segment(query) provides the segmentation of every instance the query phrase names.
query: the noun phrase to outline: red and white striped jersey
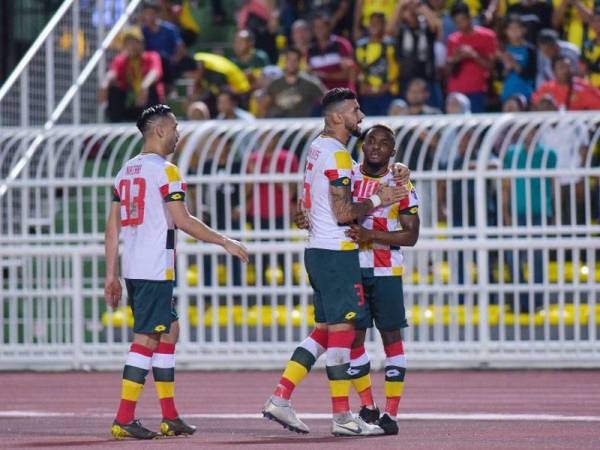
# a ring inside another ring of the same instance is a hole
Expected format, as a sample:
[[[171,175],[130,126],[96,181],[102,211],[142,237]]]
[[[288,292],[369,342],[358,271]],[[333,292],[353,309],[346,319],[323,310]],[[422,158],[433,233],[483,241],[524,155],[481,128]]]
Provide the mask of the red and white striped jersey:
[[[403,272],[403,257],[401,248],[377,243],[370,243],[360,247],[359,255],[361,268],[374,268],[374,276],[401,276]],[[399,216],[403,214],[417,214],[419,202],[415,188],[411,183],[409,196],[398,203],[385,207],[376,208],[363,218],[360,225],[367,229],[391,232],[401,230]],[[381,177],[371,177],[362,173],[362,164],[354,164],[352,172],[352,180],[353,202],[361,202],[368,198],[378,190],[380,185],[388,185],[393,183],[393,175],[391,170]]]
[[[138,155],[127,162],[117,174],[113,188],[113,201],[120,202],[121,236],[123,241],[122,264],[123,278],[149,280],[175,280],[175,226],[166,204],[170,201],[184,201],[186,186],[180,175],[177,167],[159,155],[151,153]]]

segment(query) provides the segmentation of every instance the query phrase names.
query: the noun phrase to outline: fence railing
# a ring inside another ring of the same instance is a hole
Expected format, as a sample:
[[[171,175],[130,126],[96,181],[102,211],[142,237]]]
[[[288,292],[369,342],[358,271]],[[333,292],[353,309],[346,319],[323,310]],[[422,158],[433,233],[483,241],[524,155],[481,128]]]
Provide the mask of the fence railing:
[[[600,114],[594,113],[545,114],[381,118],[397,131],[398,159],[408,164],[420,197],[421,237],[416,247],[405,250],[405,303],[410,326],[405,332],[407,354],[413,367],[551,366],[556,367],[600,367],[600,180],[598,138]],[[188,207],[212,226],[244,241],[253,253],[249,265],[240,265],[216,247],[196,242],[180,233],[178,246],[177,297],[182,332],[177,361],[188,367],[277,367],[312,326],[311,290],[303,267],[304,232],[294,228],[291,221],[308,145],[321,129],[321,120],[276,120],[247,123],[220,121],[181,124],[182,141],[175,159],[189,186]],[[133,126],[59,126],[43,134],[43,142],[0,199],[0,367],[119,367],[131,335],[132,316],[126,306],[110,312],[103,303],[103,231],[111,196],[110,184],[121,164],[141,150],[141,139]],[[11,171],[32,138],[26,129],[5,129],[0,137],[0,177]],[[371,333],[368,347],[376,366],[385,358],[375,332]],[[359,142],[351,141],[348,146],[360,160]]]

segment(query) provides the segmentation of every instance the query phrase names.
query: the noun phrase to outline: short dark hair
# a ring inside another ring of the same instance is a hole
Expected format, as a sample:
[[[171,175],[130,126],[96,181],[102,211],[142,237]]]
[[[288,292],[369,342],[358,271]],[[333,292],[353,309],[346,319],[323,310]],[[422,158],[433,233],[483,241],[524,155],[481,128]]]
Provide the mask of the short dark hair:
[[[142,10],[145,9],[153,9],[158,12],[159,10],[160,12],[160,5],[157,0],[144,0],[142,4]]]
[[[162,104],[158,104],[149,107],[144,110],[141,114],[136,124],[137,127],[143,135],[148,131],[148,126],[151,121],[156,118],[168,117],[173,112],[169,106]]]
[[[510,25],[514,23],[515,23],[521,26],[525,26],[522,16],[520,14],[516,14],[512,13],[514,14],[509,14],[504,20],[504,28],[506,28]]]
[[[559,39],[559,35],[556,31],[552,29],[547,28],[541,30],[538,35],[537,42],[540,45],[554,44],[558,43]]]
[[[573,65],[570,58],[568,56],[560,54],[551,59],[553,60],[551,62],[552,66],[553,70],[554,69],[557,63],[563,61],[568,61],[572,69],[573,67]]]
[[[364,140],[370,132],[375,130],[378,129],[382,130],[390,134],[391,137],[394,142],[396,137],[394,132],[392,128],[389,126],[383,123],[376,123],[370,127],[363,133],[362,138]]]
[[[296,47],[287,47],[284,53],[287,55],[287,54],[292,53],[296,54],[300,60],[302,57],[302,52]]]
[[[471,18],[471,14],[468,5],[465,3],[458,1],[452,5],[450,12],[450,16],[453,18],[458,15],[465,15]]]
[[[384,13],[380,12],[375,12],[370,15],[369,20],[373,19],[375,18],[380,19],[385,22],[386,21],[386,17]]]
[[[354,100],[357,98],[355,93],[351,89],[347,88],[342,88],[338,87],[330,90],[325,94],[321,102],[321,105],[323,113],[324,114],[328,113],[331,109],[333,107],[342,102],[346,100]]]
[[[238,103],[239,105],[239,100],[236,94],[228,87],[223,87],[218,94],[218,96],[223,95],[224,95],[228,96],[231,101],[237,105]]]

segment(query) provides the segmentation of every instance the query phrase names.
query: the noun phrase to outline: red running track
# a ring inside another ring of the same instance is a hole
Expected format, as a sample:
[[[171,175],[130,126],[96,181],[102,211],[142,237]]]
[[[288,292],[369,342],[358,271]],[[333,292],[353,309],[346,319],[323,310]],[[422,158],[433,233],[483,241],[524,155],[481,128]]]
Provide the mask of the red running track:
[[[198,425],[199,430],[195,436],[164,439],[152,442],[112,441],[109,430],[120,392],[120,373],[0,373],[0,448],[114,448],[299,449],[418,449],[600,449],[600,371],[416,371],[408,373],[405,391],[401,404],[400,435],[369,438],[333,438],[330,433],[328,388],[324,372],[317,370],[309,375],[293,396],[297,412],[317,414],[317,418],[305,420],[311,428],[310,435],[296,435],[267,420],[258,417],[258,413],[279,377],[280,372],[178,372],[176,387],[178,408],[182,416],[191,416],[190,422]],[[138,414],[151,429],[158,429],[160,411],[150,376],[138,405]],[[383,373],[372,374],[376,399],[383,405]],[[353,396],[353,408],[357,408],[357,399]],[[242,418],[231,418],[238,413]]]

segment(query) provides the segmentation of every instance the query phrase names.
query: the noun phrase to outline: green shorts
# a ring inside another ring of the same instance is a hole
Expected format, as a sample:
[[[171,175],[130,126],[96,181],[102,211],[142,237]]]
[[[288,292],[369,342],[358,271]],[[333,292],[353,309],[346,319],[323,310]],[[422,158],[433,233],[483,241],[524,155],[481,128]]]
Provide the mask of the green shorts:
[[[150,334],[157,333],[169,333],[172,321],[173,322],[179,319],[175,308],[175,302],[173,296],[174,282],[170,280],[166,281],[144,280],[134,279],[125,279],[126,286],[128,294],[128,300],[133,312],[134,320],[134,333]]]
[[[367,315],[363,320],[357,321],[355,325],[357,329],[373,328],[373,321],[377,329],[381,331],[392,331],[408,327],[404,305],[403,292],[403,284],[401,276],[373,276],[373,269],[361,269],[362,275],[362,281],[364,288],[367,307]]]
[[[365,302],[362,285],[358,254],[358,250],[348,251],[341,251],[311,248],[307,248],[305,252],[305,264],[314,293],[313,299],[315,315],[315,322],[333,324],[365,319]]]

